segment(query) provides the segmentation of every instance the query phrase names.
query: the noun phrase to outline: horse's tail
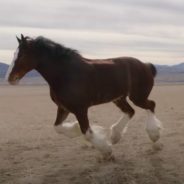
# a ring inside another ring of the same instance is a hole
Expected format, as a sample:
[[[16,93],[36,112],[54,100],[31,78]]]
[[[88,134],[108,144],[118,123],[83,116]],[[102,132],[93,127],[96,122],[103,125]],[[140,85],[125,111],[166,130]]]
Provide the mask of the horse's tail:
[[[147,64],[151,71],[154,78],[157,74],[157,70],[155,66],[151,63],[149,63]]]

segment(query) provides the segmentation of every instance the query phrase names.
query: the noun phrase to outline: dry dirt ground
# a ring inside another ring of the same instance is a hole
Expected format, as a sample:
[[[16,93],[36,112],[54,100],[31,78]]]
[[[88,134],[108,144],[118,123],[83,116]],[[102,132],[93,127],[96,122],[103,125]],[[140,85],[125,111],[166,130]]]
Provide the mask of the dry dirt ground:
[[[157,104],[156,115],[162,121],[164,126],[160,143],[164,145],[161,151],[154,148],[145,131],[146,114],[144,110],[136,108],[136,115],[131,121],[127,132],[118,144],[113,146],[113,150],[115,157],[115,161],[105,161],[99,162],[99,158],[100,154],[95,150],[86,146],[82,136],[75,139],[70,139],[62,135],[55,133],[53,126],[56,114],[56,107],[50,99],[47,86],[0,86],[0,184],[184,184],[184,86],[180,85],[176,86],[155,86],[150,97],[156,100]],[[122,114],[112,103],[94,107],[90,109],[89,116],[91,123],[93,123],[108,127],[114,123]],[[68,119],[70,121],[75,120],[74,116],[70,115]]]

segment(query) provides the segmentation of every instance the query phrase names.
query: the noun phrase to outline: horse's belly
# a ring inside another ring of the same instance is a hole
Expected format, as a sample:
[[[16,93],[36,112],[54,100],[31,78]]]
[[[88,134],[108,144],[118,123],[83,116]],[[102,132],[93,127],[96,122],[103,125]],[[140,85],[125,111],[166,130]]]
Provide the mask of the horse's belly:
[[[125,96],[127,95],[122,92],[111,93],[109,90],[109,92],[107,91],[103,93],[98,92],[95,97],[95,99],[94,97],[91,104],[94,105],[96,105],[109,102],[113,101],[123,96]]]

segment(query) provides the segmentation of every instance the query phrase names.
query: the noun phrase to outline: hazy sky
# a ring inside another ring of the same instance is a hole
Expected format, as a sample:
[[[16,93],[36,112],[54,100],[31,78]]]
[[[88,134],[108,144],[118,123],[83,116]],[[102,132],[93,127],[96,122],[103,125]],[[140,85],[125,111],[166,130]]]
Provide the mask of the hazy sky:
[[[103,58],[121,56],[131,56],[136,57],[146,62],[151,62],[157,64],[175,64],[180,62],[184,62],[184,0],[28,0],[0,0],[0,61],[10,63],[12,59],[14,51],[18,45],[14,35],[19,35],[22,33],[29,36],[36,36],[43,35],[67,46],[79,50],[83,56],[93,58]]]

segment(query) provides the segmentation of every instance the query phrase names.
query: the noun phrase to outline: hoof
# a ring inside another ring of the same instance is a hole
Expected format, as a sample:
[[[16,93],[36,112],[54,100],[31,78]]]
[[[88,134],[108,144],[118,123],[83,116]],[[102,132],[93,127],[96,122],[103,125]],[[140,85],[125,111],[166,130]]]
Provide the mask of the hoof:
[[[163,149],[164,145],[163,144],[158,142],[159,143],[154,143],[153,146],[153,150],[157,151],[161,151]]]
[[[151,140],[155,143],[156,142],[160,139],[160,132],[159,131],[151,132],[148,131],[148,135]]]
[[[121,138],[121,131],[120,133],[117,129],[117,127],[113,126],[111,128],[111,133],[110,137],[112,145],[113,144],[115,144],[119,142]]]
[[[149,137],[154,143],[158,141],[160,138],[160,133],[159,129],[155,130],[150,130],[152,131],[148,130],[147,130]]]
[[[103,157],[108,159],[109,158],[112,156],[112,150],[111,145],[107,143],[107,144],[102,147],[99,147],[97,148],[101,153]]]
[[[162,126],[161,122],[157,119],[153,113],[149,112],[149,117],[147,125],[146,130],[150,138],[153,142],[157,142],[160,138],[160,133]]]
[[[104,157],[102,158],[106,161],[115,161],[115,158],[113,154],[111,153],[112,154]]]
[[[115,162],[115,158],[113,154],[110,155],[106,156],[108,155],[104,155],[102,156],[97,158],[97,162],[101,163],[104,162]]]
[[[121,137],[121,134],[112,134],[111,137],[111,142],[112,144],[116,144],[120,141]]]

